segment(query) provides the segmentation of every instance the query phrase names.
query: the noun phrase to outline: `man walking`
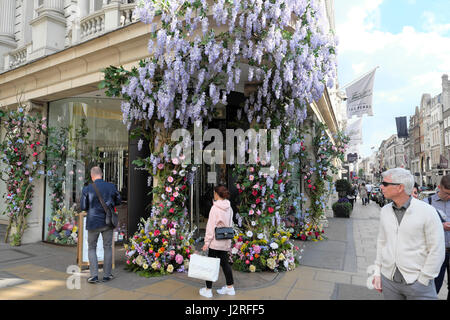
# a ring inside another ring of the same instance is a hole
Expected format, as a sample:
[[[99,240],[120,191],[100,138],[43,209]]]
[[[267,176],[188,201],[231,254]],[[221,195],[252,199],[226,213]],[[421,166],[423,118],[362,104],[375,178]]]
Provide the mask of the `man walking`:
[[[99,282],[98,277],[98,262],[96,253],[98,237],[102,234],[104,252],[103,273],[103,282],[113,279],[111,272],[112,268],[112,252],[113,228],[106,225],[106,214],[93,186],[94,183],[106,205],[111,208],[121,203],[121,198],[119,193],[114,185],[103,180],[103,173],[100,167],[93,167],[91,170],[91,178],[93,183],[83,188],[82,193],[80,206],[82,211],[87,211],[87,217],[86,228],[88,231],[88,255],[90,267],[90,273],[91,277],[88,280],[89,283],[95,283]]]
[[[445,234],[445,259],[438,276],[435,280],[436,290],[438,294],[444,282],[445,273],[447,272],[447,284],[448,288],[447,299],[448,301],[450,298],[450,266],[449,262],[450,256],[450,175],[447,175],[442,178],[439,186],[438,187],[438,193],[428,198],[424,199],[424,201],[430,204],[437,209],[437,213],[442,223]]]
[[[386,198],[390,199],[394,202],[381,208],[379,230],[377,242],[377,250],[373,283],[376,290],[383,293],[386,300],[436,300],[437,296],[434,279],[438,274],[445,257],[444,242],[444,233],[441,222],[434,209],[430,205],[411,196],[414,184],[414,178],[409,171],[401,168],[389,170],[383,173],[382,191]]]

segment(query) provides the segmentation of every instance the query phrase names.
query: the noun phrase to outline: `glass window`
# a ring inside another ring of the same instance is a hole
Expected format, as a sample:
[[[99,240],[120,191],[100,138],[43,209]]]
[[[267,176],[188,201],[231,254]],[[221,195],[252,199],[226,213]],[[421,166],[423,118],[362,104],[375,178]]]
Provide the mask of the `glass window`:
[[[97,164],[104,170],[104,180],[115,184],[122,197],[124,203],[116,208],[119,213],[120,227],[125,228],[124,224],[127,220],[127,208],[126,203],[127,195],[128,157],[128,132],[122,121],[122,114],[120,108],[121,101],[116,99],[76,98],[70,98],[49,103],[48,127],[55,131],[49,137],[48,143],[52,151],[48,156],[49,163],[46,180],[45,231],[44,240],[64,244],[76,244],[76,227],[77,222],[74,218],[74,214],[79,211],[79,205],[83,187],[91,182],[90,175],[90,169]]]

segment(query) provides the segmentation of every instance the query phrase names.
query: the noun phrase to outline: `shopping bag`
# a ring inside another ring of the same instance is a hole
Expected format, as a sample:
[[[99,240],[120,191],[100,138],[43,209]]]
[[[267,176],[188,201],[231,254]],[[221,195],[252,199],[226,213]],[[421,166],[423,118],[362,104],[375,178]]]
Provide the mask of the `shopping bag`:
[[[202,280],[214,282],[218,280],[219,275],[220,263],[220,258],[214,258],[200,255],[196,254],[192,254],[190,258],[188,273],[188,277],[194,278]]]

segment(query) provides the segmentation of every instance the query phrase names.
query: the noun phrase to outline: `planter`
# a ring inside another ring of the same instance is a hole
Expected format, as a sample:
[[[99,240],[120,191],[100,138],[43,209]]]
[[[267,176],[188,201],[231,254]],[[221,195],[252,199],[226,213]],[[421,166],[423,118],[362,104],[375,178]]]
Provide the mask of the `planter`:
[[[332,205],[333,213],[335,218],[350,218],[350,217],[352,210],[351,204],[347,202],[343,202],[345,203],[336,203]]]

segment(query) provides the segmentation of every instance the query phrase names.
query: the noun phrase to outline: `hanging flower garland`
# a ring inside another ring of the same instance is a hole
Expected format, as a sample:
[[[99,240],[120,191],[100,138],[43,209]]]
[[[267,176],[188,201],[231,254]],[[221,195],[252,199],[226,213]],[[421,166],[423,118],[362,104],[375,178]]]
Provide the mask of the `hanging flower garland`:
[[[152,216],[160,226],[162,216],[180,219],[188,213],[183,205],[183,197],[179,198],[181,206],[169,206],[171,194],[167,188],[172,188],[172,182],[166,183],[172,171],[180,171],[167,155],[171,153],[169,139],[175,129],[183,128],[191,131],[195,122],[201,122],[206,128],[212,117],[214,108],[219,102],[226,105],[227,97],[241,80],[241,74],[248,74],[245,80],[256,85],[257,89],[246,101],[242,111],[252,126],[262,129],[277,129],[282,144],[287,142],[291,127],[298,127],[306,117],[306,105],[321,97],[327,85],[331,87],[336,76],[335,40],[323,27],[320,1],[311,0],[299,1],[192,1],[160,1],[147,0],[139,2],[135,12],[144,23],[151,25],[151,38],[147,46],[151,56],[130,71],[114,67],[105,69],[105,79],[99,87],[108,89],[106,94],[123,98],[122,109],[124,123],[131,131],[133,124],[137,125],[135,133],[145,137],[149,142],[151,157],[139,160],[134,164],[141,164],[153,178],[153,200]],[[242,215],[251,216],[251,206],[259,200],[261,214],[253,212],[260,219],[249,219],[245,227],[275,225],[274,220],[280,220],[286,209],[287,201],[282,195],[290,183],[288,159],[294,154],[289,150],[283,150],[287,155],[279,167],[270,176],[259,175],[263,158],[253,167],[254,173],[251,187],[246,186],[251,178],[246,172],[247,180],[242,179],[242,190],[252,191],[243,198],[254,200]],[[192,181],[196,167],[186,161],[190,175],[188,180]],[[271,238],[276,230],[271,230],[266,237]],[[165,169],[154,169],[163,164]],[[244,171],[239,171],[238,176],[244,175]]]
[[[47,132],[46,119],[39,116],[32,116],[26,113],[21,104],[19,102],[19,109],[7,112],[2,112],[1,122],[5,130],[5,134],[2,138],[0,144],[0,155],[5,166],[1,172],[0,178],[5,182],[7,190],[5,196],[6,210],[1,213],[8,216],[9,222],[5,239],[6,243],[11,236],[10,244],[15,246],[21,245],[23,235],[27,227],[27,217],[32,210],[33,206],[32,200],[34,193],[34,181],[44,175],[43,169],[45,164],[41,158],[45,153],[45,143]]]
[[[337,174],[337,167],[334,165],[336,160],[344,161],[345,152],[348,147],[349,138],[341,132],[339,132],[333,136],[334,142],[330,139],[326,132],[327,128],[325,124],[317,122],[313,124],[313,128],[309,128],[309,132],[315,132],[315,136],[313,140],[313,150],[314,158],[310,158],[307,153],[305,148],[301,154],[301,158],[302,168],[301,172],[307,195],[310,200],[310,205],[293,229],[294,238],[304,241],[312,240],[315,241],[325,239],[323,226],[320,222],[320,217],[324,215],[327,207],[328,196],[329,190],[325,186],[327,181],[331,189],[332,185],[332,176],[329,174]],[[304,201],[302,206],[306,206],[306,201]]]

